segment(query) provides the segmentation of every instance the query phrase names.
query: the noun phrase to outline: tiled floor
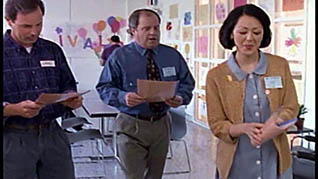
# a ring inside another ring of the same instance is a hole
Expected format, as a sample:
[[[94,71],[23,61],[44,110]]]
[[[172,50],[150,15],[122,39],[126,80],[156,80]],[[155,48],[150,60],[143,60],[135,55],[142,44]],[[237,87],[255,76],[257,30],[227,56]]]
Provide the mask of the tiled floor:
[[[187,145],[191,167],[191,173],[169,174],[164,174],[163,179],[213,179],[215,174],[215,166],[214,162],[215,156],[216,141],[214,137],[213,139],[209,130],[191,122],[187,122],[187,126],[188,128],[186,136],[183,138]],[[75,165],[75,171],[77,179],[88,178],[121,179],[123,178],[123,172],[117,160],[115,159],[103,159],[105,160],[98,159],[99,154],[103,149],[103,154],[106,155],[112,154],[111,145],[111,141],[105,145],[100,139],[99,141],[93,140],[89,140],[76,143],[72,145],[73,157]],[[171,152],[168,153],[165,169],[165,173],[176,171],[183,171],[188,169],[188,165],[187,160],[185,147],[183,141],[173,141],[171,144],[172,154],[171,158]],[[98,127],[98,120],[87,117],[84,112],[78,109],[77,115],[85,116],[92,122],[94,127]],[[84,156],[96,156],[92,159],[88,158]]]

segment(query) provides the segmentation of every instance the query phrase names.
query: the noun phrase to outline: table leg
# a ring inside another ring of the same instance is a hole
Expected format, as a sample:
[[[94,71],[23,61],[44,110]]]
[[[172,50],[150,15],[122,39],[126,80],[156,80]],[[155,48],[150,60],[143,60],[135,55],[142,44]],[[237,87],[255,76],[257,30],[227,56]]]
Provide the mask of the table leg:
[[[114,154],[111,156],[102,156],[105,158],[114,158],[118,160],[120,163],[120,160],[118,156],[117,155],[117,136],[116,131],[113,130],[111,135],[105,133],[105,122],[104,117],[101,117],[100,124],[101,134],[103,135],[104,139],[105,140],[103,140],[106,145],[107,142],[105,138],[106,137],[112,137],[112,141],[113,149]],[[108,129],[108,126],[107,127]]]

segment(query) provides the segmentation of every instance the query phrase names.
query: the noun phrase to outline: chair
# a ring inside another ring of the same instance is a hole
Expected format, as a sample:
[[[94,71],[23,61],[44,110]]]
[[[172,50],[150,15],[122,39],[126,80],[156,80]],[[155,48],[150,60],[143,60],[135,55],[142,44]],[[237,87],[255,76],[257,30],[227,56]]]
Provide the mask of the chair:
[[[190,173],[191,171],[191,167],[187,145],[185,140],[181,138],[183,138],[186,134],[187,130],[186,118],[185,115],[184,107],[181,107],[177,108],[171,108],[170,111],[170,117],[171,115],[170,122],[171,130],[170,143],[169,148],[171,156],[167,159],[171,159],[175,156],[173,156],[173,151],[171,145],[172,142],[180,141],[181,142],[184,144],[185,152],[188,166],[187,168],[189,169],[182,171],[164,172],[164,174],[171,174]]]
[[[103,154],[103,144],[101,144],[101,149],[98,141],[95,139],[102,139],[102,141],[105,141],[104,137],[98,129],[82,129],[78,131],[74,132],[70,132],[66,129],[86,124],[91,124],[86,118],[82,117],[72,117],[64,119],[63,118],[61,126],[66,132],[66,136],[68,137],[70,144],[71,142],[72,147],[80,147],[84,145],[73,145],[76,143],[87,140],[92,140],[96,141],[96,149],[98,152],[98,156],[73,156],[73,162],[76,163],[87,163],[94,162],[97,158],[97,161],[101,162],[101,163],[103,167],[104,174],[106,174],[106,170],[105,166],[103,162],[104,155]],[[90,158],[89,162],[85,161],[77,160],[75,159],[81,159],[84,158]],[[94,150],[93,143],[91,143],[92,147],[92,151]]]
[[[316,143],[315,142],[315,136],[306,135],[304,136],[295,136],[291,141],[291,149],[293,160],[292,169],[293,167],[293,178],[296,179],[315,179],[315,151],[308,148],[302,147],[304,146],[298,146],[294,147],[293,144],[294,140],[298,138],[304,139],[304,140],[308,141],[308,145],[312,142]]]
[[[71,118],[63,119],[62,121],[62,125],[60,126],[64,129],[65,129],[73,127],[82,125],[87,124],[93,124],[89,122],[86,118],[82,117],[69,117]]]

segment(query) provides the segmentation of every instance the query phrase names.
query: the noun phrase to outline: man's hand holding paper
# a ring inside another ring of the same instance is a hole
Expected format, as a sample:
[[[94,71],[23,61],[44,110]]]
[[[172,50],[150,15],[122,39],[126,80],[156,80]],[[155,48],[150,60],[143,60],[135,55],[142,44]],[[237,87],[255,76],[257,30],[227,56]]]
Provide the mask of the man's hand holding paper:
[[[181,105],[182,105],[183,101],[183,98],[180,96],[177,95],[172,98],[168,99],[167,100],[166,98],[165,103],[172,107],[177,107]]]
[[[133,107],[142,103],[146,102],[144,98],[133,92],[128,92],[127,94],[126,92],[125,99],[126,105],[130,107]]]
[[[43,93],[39,96],[35,102],[35,103],[45,105],[62,102],[61,103],[64,105],[73,108],[73,109],[76,108],[80,107],[82,104],[82,95],[86,94],[87,93],[91,91],[89,90],[86,91],[81,93],[74,92],[64,93]]]
[[[68,93],[68,94],[76,97],[72,97],[60,103],[62,104],[73,109],[75,109],[81,106],[82,106],[82,102],[83,98],[82,96],[75,92]]]

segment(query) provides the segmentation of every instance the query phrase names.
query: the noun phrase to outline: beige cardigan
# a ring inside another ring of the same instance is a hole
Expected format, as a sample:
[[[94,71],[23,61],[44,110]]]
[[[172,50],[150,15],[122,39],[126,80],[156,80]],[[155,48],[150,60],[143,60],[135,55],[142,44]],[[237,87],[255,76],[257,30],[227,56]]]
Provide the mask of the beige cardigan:
[[[225,62],[209,71],[206,80],[206,92],[208,123],[212,132],[219,140],[217,147],[216,165],[222,179],[227,179],[231,167],[237,144],[237,138],[232,139],[229,134],[229,128],[234,124],[238,124],[243,122],[243,107],[245,91],[245,79],[239,82],[236,77],[231,71]],[[275,76],[281,76],[282,80],[283,88],[277,89],[264,89],[265,92],[268,98],[271,111],[277,111],[280,105],[281,107],[281,111],[279,117],[285,120],[291,119],[297,116],[299,105],[297,101],[297,97],[295,88],[287,60],[281,57],[269,54],[264,54],[267,58],[267,71],[261,78],[264,88],[264,77]],[[273,139],[276,148],[278,153],[278,170],[281,175],[291,164],[291,158],[289,146],[286,134],[285,132]]]

